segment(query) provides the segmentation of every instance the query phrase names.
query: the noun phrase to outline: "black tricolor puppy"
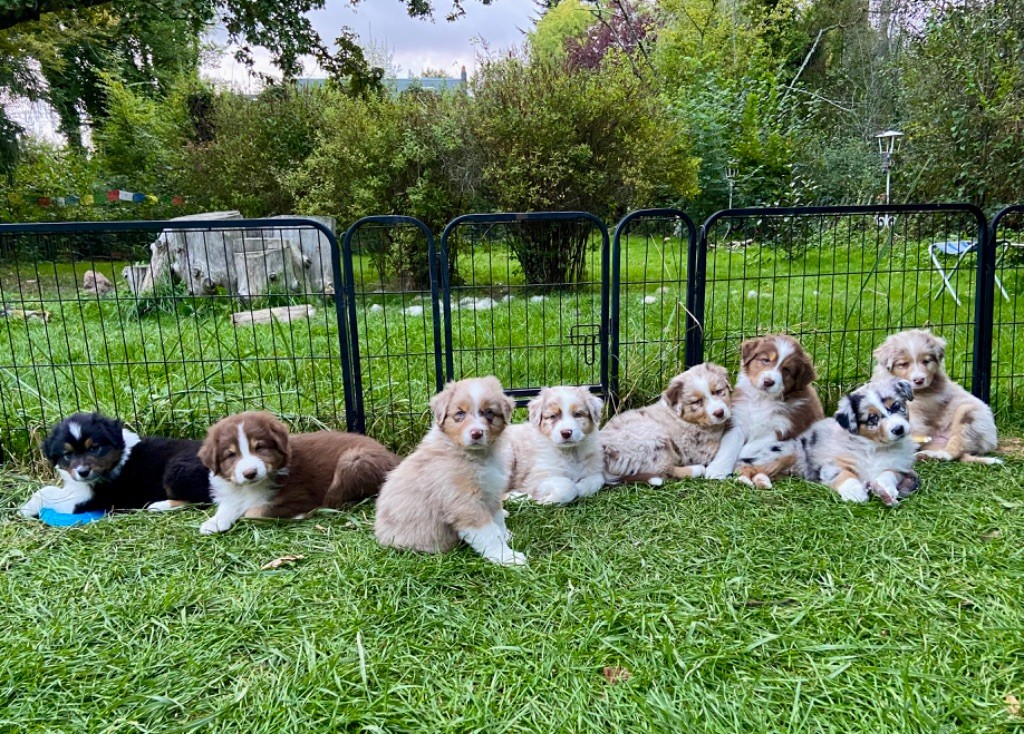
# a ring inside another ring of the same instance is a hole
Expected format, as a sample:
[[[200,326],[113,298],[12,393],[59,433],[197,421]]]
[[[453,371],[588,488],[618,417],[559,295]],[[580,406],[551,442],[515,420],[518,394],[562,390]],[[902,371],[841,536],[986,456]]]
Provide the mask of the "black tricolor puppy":
[[[208,473],[197,458],[202,441],[140,436],[124,427],[121,421],[95,413],[79,413],[65,419],[55,426],[42,444],[43,453],[64,480],[63,487],[46,486],[36,491],[20,511],[24,516],[36,516],[43,507],[64,513],[145,508],[164,510],[188,503],[209,503],[210,497]]]

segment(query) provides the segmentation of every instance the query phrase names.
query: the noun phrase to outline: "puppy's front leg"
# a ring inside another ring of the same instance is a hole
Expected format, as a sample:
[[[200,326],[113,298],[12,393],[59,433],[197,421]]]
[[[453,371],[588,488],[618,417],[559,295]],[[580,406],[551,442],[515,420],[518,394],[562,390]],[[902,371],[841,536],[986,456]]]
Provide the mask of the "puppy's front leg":
[[[538,503],[543,504],[565,505],[577,498],[577,490],[575,484],[569,479],[565,477],[548,477],[538,483],[535,499]]]
[[[690,466],[678,466],[669,468],[668,473],[673,477],[678,479],[689,478],[698,478],[703,476],[707,476],[707,471],[703,465],[694,465]]]
[[[734,470],[741,451],[746,440],[745,432],[738,426],[734,426],[724,434],[719,449],[714,458],[703,473],[704,478],[715,479],[726,479]]]
[[[245,514],[245,509],[233,504],[222,503],[217,505],[216,511],[214,515],[202,523],[199,530],[201,534],[208,535],[225,532],[231,528],[235,522]]]
[[[881,473],[871,481],[867,483],[866,488],[869,494],[879,497],[882,502],[888,506],[892,506],[898,503],[899,486],[899,477],[895,472],[887,470]]]
[[[862,503],[869,499],[869,495],[863,484],[858,477],[847,471],[841,471],[829,485],[846,501]]]
[[[457,531],[459,537],[483,557],[492,562],[503,565],[524,565],[527,559],[524,554],[514,551],[508,546],[506,538],[507,532],[492,519],[489,523],[477,528],[461,529]]]
[[[45,486],[36,491],[26,503],[19,510],[20,514],[27,517],[37,517],[42,508],[50,508],[57,512],[68,514],[73,513],[78,506],[92,497],[92,492],[86,485],[70,484],[62,487],[52,486]]]
[[[603,473],[596,473],[583,478],[576,482],[576,494],[577,498],[589,497],[597,493],[605,484]]]

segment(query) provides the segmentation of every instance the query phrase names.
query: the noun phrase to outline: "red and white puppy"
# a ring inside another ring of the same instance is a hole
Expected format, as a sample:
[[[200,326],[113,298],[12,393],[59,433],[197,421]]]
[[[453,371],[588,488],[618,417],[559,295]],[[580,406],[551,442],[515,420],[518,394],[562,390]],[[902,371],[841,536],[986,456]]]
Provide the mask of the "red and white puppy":
[[[399,459],[379,443],[365,436],[337,431],[327,431],[290,435],[286,426],[269,412],[246,412],[223,419],[210,428],[199,452],[199,458],[210,473],[211,496],[216,506],[216,513],[199,527],[202,534],[225,532],[240,518],[303,518],[320,507],[335,508],[376,494],[388,472],[398,465]]]
[[[430,553],[447,552],[463,541],[486,559],[503,565],[522,565],[527,557],[510,549],[502,502],[509,480],[507,450],[502,447],[502,436],[511,419],[514,402],[505,395],[498,380],[490,376],[450,383],[429,401],[435,423],[415,451],[390,473],[378,497],[375,535],[382,545]]]
[[[823,408],[812,383],[816,376],[811,358],[796,339],[787,335],[768,335],[744,341],[740,347],[741,367],[733,397],[733,425],[722,441],[720,450],[707,469],[705,476],[718,479],[725,478],[735,470],[741,451],[746,455],[765,454],[764,448],[772,443],[793,438],[824,417]],[[766,463],[762,465],[743,464],[739,469],[739,481],[755,486],[771,488],[771,478],[785,472],[788,467]]]
[[[997,432],[991,408],[948,377],[943,368],[946,341],[928,331],[914,329],[891,335],[873,352],[877,362],[875,378],[894,377],[907,380],[913,386],[914,400],[910,407],[911,434],[923,443],[917,457],[923,459],[999,464],[1002,460],[981,455],[995,450],[997,446]]]
[[[603,404],[602,400],[584,387],[545,387],[528,405],[529,422],[511,426],[505,431],[510,454],[510,492],[526,495],[542,504],[566,504],[576,499],[593,495],[604,485],[603,462],[598,430]]]

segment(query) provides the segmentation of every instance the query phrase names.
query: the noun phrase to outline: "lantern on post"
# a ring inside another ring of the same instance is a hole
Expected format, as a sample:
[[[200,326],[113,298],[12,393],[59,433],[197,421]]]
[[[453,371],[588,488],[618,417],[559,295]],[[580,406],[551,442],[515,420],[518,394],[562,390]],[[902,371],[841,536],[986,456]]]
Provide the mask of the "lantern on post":
[[[879,133],[875,137],[878,143],[882,164],[882,170],[886,179],[885,202],[886,206],[890,203],[891,189],[891,168],[893,164],[893,158],[896,152],[903,133],[894,129]],[[893,224],[895,219],[894,215],[886,214],[877,216],[879,226],[889,227]]]

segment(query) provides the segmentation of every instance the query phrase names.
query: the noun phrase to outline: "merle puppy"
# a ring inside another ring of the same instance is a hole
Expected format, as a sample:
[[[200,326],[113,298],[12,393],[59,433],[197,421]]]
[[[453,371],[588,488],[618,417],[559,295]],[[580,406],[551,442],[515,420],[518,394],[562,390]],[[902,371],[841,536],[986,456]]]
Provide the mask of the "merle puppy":
[[[54,427],[42,444],[43,453],[63,479],[63,486],[43,486],[19,509],[24,516],[37,516],[43,507],[64,513],[74,513],[144,508],[164,510],[188,503],[210,503],[209,475],[197,458],[201,441],[140,436],[124,427],[122,422],[96,413],[78,413],[63,420]]]

